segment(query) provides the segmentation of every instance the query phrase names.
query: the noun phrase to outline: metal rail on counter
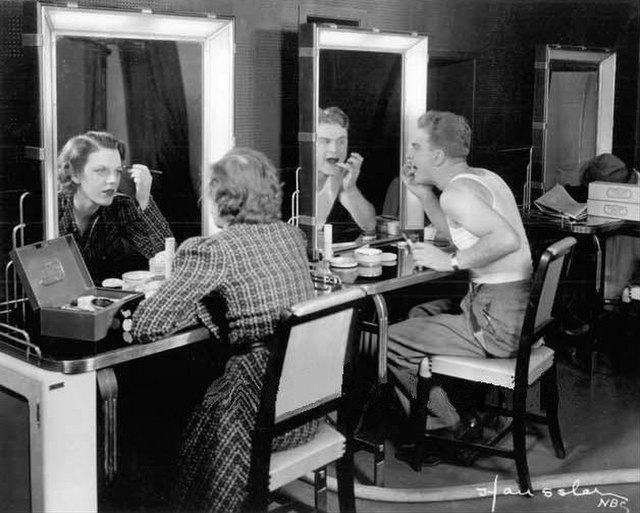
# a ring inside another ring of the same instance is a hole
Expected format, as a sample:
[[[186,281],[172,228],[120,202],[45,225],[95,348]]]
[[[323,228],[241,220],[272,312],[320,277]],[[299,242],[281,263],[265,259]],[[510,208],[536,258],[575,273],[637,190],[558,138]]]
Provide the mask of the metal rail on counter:
[[[148,344],[134,344],[101,352],[90,356],[75,358],[55,358],[42,354],[41,348],[31,342],[28,333],[5,323],[0,323],[0,352],[37,366],[45,370],[60,372],[64,374],[76,374],[108,368],[119,364],[186,346],[211,338],[210,332],[204,326],[178,333]]]

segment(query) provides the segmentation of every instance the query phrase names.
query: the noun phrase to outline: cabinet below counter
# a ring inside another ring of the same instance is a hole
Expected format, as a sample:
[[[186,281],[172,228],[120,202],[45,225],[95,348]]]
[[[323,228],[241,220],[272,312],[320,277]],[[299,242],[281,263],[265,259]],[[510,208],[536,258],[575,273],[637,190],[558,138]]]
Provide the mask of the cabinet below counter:
[[[115,371],[136,360],[147,366],[158,359],[149,357],[163,354],[172,361],[185,351],[190,355],[196,350],[204,348],[211,335],[204,327],[185,331],[149,344],[94,343],[51,339],[30,341],[27,334],[14,329],[10,337],[0,337],[0,468],[6,481],[0,488],[0,511],[87,513],[99,510],[99,490],[110,483],[118,473],[119,459],[124,456],[119,446],[123,428],[118,397],[122,386]],[[142,406],[149,399],[141,398]]]

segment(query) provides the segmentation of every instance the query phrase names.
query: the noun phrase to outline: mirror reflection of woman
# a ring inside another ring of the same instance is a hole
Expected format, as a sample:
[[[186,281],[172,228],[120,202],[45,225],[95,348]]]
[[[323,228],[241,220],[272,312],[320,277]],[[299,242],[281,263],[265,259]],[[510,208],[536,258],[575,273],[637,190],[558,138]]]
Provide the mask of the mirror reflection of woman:
[[[109,133],[90,131],[67,140],[58,157],[58,218],[60,235],[73,234],[93,280],[99,282],[108,277],[120,277],[122,273],[131,270],[148,268],[147,260],[164,249],[165,238],[173,236],[167,222],[159,210],[151,195],[152,178],[149,169],[138,163],[125,170],[123,166],[126,150],[124,144]],[[127,172],[135,185],[135,198],[117,192],[123,172]]]

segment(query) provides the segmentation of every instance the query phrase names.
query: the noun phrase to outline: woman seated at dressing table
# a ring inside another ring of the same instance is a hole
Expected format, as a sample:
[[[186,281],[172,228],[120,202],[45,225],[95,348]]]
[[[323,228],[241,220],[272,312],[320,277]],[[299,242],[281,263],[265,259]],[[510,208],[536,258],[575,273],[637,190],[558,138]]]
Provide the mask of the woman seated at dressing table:
[[[148,268],[147,260],[165,248],[165,238],[173,236],[168,224],[151,195],[152,178],[149,169],[144,165],[136,164],[125,170],[123,164],[126,152],[125,144],[106,132],[89,131],[69,139],[60,152],[58,158],[58,222],[60,235],[72,234],[94,281],[100,283],[103,279],[111,277],[120,278],[123,272]],[[135,198],[118,192],[121,174],[127,172],[135,185]]]
[[[176,253],[172,275],[155,294],[139,305],[133,317],[133,334],[140,342],[152,342],[184,328],[204,324],[213,335],[212,342],[221,356],[230,354],[223,375],[213,381],[188,424],[179,458],[175,502],[180,511],[202,511],[232,513],[241,510],[248,478],[251,446],[251,434],[258,408],[268,355],[265,345],[272,335],[281,310],[314,295],[303,232],[281,220],[282,189],[277,171],[264,154],[247,148],[238,148],[230,151],[213,165],[208,191],[213,203],[212,218],[220,230],[210,237],[192,237],[181,244]],[[316,422],[303,426],[276,439],[274,447],[280,449],[305,443],[316,434]]]

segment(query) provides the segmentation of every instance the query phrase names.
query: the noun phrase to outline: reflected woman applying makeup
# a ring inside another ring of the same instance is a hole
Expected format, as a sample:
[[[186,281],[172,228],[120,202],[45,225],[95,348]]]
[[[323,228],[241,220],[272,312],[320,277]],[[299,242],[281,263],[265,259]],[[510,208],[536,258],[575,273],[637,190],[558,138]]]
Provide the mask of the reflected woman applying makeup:
[[[168,224],[159,210],[150,193],[152,180],[149,168],[138,163],[126,170],[122,169],[126,152],[125,145],[109,133],[91,131],[72,137],[63,147],[58,157],[58,218],[60,235],[73,234],[93,280],[99,282],[108,277],[119,277],[122,273],[131,270],[148,268],[147,260],[164,249],[165,238],[173,236]],[[135,185],[135,198],[118,193],[122,172],[127,172]]]

